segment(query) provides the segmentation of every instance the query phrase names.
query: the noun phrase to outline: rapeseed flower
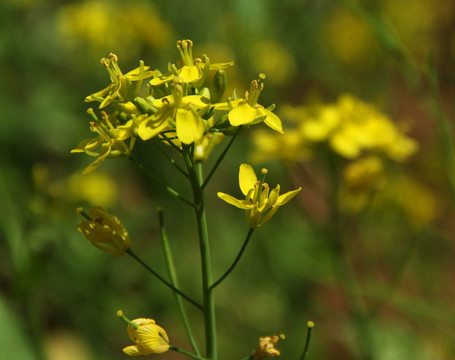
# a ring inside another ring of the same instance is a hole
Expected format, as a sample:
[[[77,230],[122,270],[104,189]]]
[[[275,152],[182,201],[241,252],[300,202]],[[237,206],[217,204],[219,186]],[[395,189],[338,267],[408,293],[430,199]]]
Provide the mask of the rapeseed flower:
[[[242,192],[246,196],[244,200],[237,199],[230,195],[220,192],[217,195],[224,201],[241,209],[245,210],[247,221],[250,228],[255,228],[264,224],[276,213],[278,209],[289,201],[299,193],[301,188],[280,195],[280,186],[278,185],[271,192],[268,184],[263,181],[268,170],[262,169],[263,178],[259,181],[252,167],[246,164],[241,164],[239,172],[239,185]]]
[[[188,83],[196,87],[201,86],[205,80],[210,70],[220,70],[228,68],[234,64],[232,61],[225,63],[211,64],[209,58],[204,55],[203,60],[199,59],[193,59],[192,48],[194,43],[190,40],[180,40],[176,43],[181,56],[182,66],[178,68],[174,65],[170,65],[170,71],[166,74],[154,78],[149,82],[153,86],[158,86],[172,80],[176,76],[182,79],[184,83]]]
[[[190,144],[201,139],[205,132],[206,128],[206,123],[199,113],[209,106],[208,100],[198,95],[193,95],[183,96],[183,88],[180,83],[176,83],[172,88],[172,95],[164,97],[154,101],[153,105],[159,110],[141,122],[138,128],[138,134],[143,140],[147,140],[166,130],[174,130],[179,140],[185,144]]]
[[[133,86],[132,82],[141,82],[145,79],[149,78],[156,74],[156,71],[148,71],[150,67],[148,66],[144,66],[144,62],[140,60],[140,66],[124,75],[118,65],[118,59],[117,55],[111,53],[108,58],[101,59],[101,64],[107,69],[112,83],[107,87],[93,94],[86,97],[85,102],[98,101],[100,102],[99,108],[101,109],[114,102],[131,102],[138,94],[139,86]]]
[[[280,352],[277,348],[278,342],[286,337],[282,334],[278,335],[280,336],[276,335],[263,337],[259,338],[259,345],[254,351],[252,355],[254,360],[259,360],[264,358],[268,356],[270,357],[279,356]]]
[[[95,247],[107,252],[118,255],[122,255],[131,247],[131,241],[126,230],[117,217],[111,215],[101,206],[93,206],[89,211],[88,215],[84,215],[87,219],[80,222],[77,227]],[[79,208],[77,211],[82,214],[85,214],[83,209]]]
[[[90,109],[86,112],[94,119],[90,123],[91,127],[91,131],[97,133],[98,137],[80,142],[75,149],[71,150],[71,153],[77,153],[84,152],[90,156],[97,157],[97,159],[84,169],[83,174],[86,174],[94,170],[107,158],[128,157],[134,145],[135,140],[131,128],[132,120],[124,126],[115,127],[116,113],[112,114],[110,117],[104,112],[102,112],[101,120],[99,120],[92,109]],[[129,146],[123,141],[131,137]]]
[[[250,92],[246,92],[244,98],[231,101],[215,105],[215,109],[220,110],[229,110],[228,117],[229,121],[232,126],[249,125],[253,125],[264,121],[268,126],[279,133],[283,133],[281,120],[278,116],[268,109],[257,103],[264,86],[263,80],[266,78],[264,74],[260,74],[258,80],[252,80],[250,87]]]
[[[169,339],[165,330],[156,324],[155,320],[148,318],[139,318],[131,321],[126,318],[121,310],[119,310],[116,315],[122,318],[127,324],[127,332],[130,338],[135,344],[123,348],[124,353],[130,356],[135,356],[155,354],[160,354],[169,350]]]

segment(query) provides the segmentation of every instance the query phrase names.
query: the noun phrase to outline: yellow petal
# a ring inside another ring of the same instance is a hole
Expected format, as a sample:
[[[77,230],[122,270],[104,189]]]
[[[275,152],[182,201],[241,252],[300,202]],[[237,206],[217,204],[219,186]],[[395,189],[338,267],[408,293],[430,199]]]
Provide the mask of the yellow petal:
[[[189,83],[194,82],[202,78],[202,71],[196,66],[184,66],[180,69],[179,73],[179,77],[183,79],[185,83]]]
[[[138,129],[138,135],[143,141],[148,140],[152,138],[157,135],[168,127],[169,123],[169,118],[170,120],[173,116],[175,110],[169,107],[164,107],[156,113],[145,119],[139,124]]]
[[[131,356],[135,356],[146,355],[139,351],[138,346],[134,345],[130,345],[132,346],[128,346],[124,348],[123,347],[123,352],[127,355]]]
[[[153,86],[158,86],[165,83],[170,81],[174,78],[174,74],[171,72],[164,75],[151,79],[149,83]]]
[[[251,209],[254,205],[245,204],[244,202],[231,196],[231,195],[220,192],[218,192],[217,195],[219,198],[230,204],[239,208],[247,210],[247,209]]]
[[[203,119],[195,111],[187,109],[177,109],[176,114],[176,130],[178,138],[185,144],[190,144],[194,142],[199,140],[203,135],[205,131],[205,125]]]
[[[298,189],[291,191],[288,192],[279,196],[277,201],[276,205],[281,206],[285,204],[298,194],[301,190],[301,187],[298,188]]]
[[[267,116],[264,121],[269,127],[278,132],[282,134],[284,133],[282,128],[282,124],[280,119],[277,115],[270,111],[265,109],[266,110],[264,110]]]
[[[255,173],[253,169],[250,165],[246,164],[241,164],[239,172],[239,185],[242,192],[246,197],[248,193],[248,192],[255,187],[255,185],[258,181]]]
[[[184,105],[188,105],[190,104],[200,109],[204,108],[209,105],[208,100],[203,100],[207,98],[197,95],[189,95],[182,98],[182,102]]]
[[[240,104],[240,105],[229,112],[228,116],[230,123],[234,126],[238,126],[251,123],[256,119],[257,114],[257,110],[249,105],[249,104],[245,102]]]

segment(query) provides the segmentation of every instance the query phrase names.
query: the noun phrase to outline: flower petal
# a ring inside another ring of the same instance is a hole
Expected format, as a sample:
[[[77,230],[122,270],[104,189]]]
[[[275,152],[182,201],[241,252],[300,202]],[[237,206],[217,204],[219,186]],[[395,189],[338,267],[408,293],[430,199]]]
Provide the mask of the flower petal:
[[[192,110],[184,109],[177,109],[176,114],[176,128],[177,136],[182,142],[186,144],[190,144],[194,142],[199,140],[203,135],[205,131],[205,125],[203,120],[198,113]]]
[[[291,191],[288,192],[279,196],[277,201],[276,205],[281,206],[285,204],[298,194],[301,190],[301,187],[298,188],[298,189]]]
[[[282,134],[284,133],[282,128],[282,124],[280,119],[277,115],[272,112],[268,110],[264,109],[264,113],[265,112],[267,116],[264,121],[269,127],[278,132]]]
[[[240,104],[240,105],[229,112],[228,116],[230,123],[234,126],[238,126],[251,123],[256,119],[257,115],[257,110],[249,105],[249,104],[245,102]]]
[[[246,164],[242,164],[240,165],[239,176],[239,185],[242,192],[246,197],[248,193],[248,192],[255,187],[255,185],[258,181],[255,173],[253,169],[250,165]]]
[[[219,198],[232,205],[245,210],[250,209],[255,205],[251,205],[247,204],[240,200],[235,198],[232,196],[231,195],[220,192],[218,192],[217,195]]]

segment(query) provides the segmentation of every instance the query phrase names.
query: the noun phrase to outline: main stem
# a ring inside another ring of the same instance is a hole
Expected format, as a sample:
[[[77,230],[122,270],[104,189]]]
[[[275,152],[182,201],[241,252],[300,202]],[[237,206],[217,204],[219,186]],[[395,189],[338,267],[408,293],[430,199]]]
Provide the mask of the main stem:
[[[205,328],[206,350],[206,359],[216,360],[217,356],[216,329],[215,320],[215,308],[213,288],[211,288],[212,280],[211,264],[206,217],[204,204],[203,191],[202,187],[203,181],[202,166],[201,162],[196,162],[193,174],[193,181],[197,182],[192,184],[194,197],[195,211],[199,237],[202,268],[203,301]]]

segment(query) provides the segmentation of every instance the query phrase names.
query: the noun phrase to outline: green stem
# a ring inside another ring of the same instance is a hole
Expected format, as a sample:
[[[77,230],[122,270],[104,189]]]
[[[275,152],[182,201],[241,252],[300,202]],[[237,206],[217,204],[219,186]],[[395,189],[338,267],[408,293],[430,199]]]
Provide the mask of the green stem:
[[[198,303],[191,298],[180,290],[178,289],[170,283],[145,263],[130,249],[129,249],[125,252],[129,255],[144,267],[148,271],[161,281],[164,284],[176,293],[183,297],[184,298],[195,306],[201,310],[205,309]]]
[[[166,264],[168,272],[171,282],[174,287],[178,287],[178,282],[173,259],[167,235],[164,226],[163,211],[161,207],[158,210],[159,223]],[[174,293],[184,325],[186,329],[189,340],[192,347],[197,356],[201,356],[192,332],[186,312],[181,299],[176,293]]]
[[[311,333],[314,326],[314,323],[312,322],[308,322],[307,329],[306,341],[305,344],[304,349],[300,358],[300,360],[305,360],[308,353],[310,341],[311,339]]]
[[[202,273],[202,279],[204,310],[205,333],[206,345],[206,358],[212,360],[216,360],[217,356],[216,327],[215,316],[215,306],[213,290],[211,287],[212,282],[211,263],[207,226],[202,186],[203,182],[202,166],[202,162],[197,162],[195,167],[189,155],[190,147],[184,146],[184,158],[187,164],[192,186],[195,206],[194,208],[198,230],[200,249]]]
[[[226,147],[220,155],[216,161],[213,167],[204,182],[202,183],[201,187],[202,191],[206,186],[214,174],[216,170],[221,163],[230,148],[237,136],[240,132],[243,126],[239,126],[236,132],[231,139]]]
[[[188,205],[194,208],[194,204],[193,203],[182,196],[176,191],[172,188],[168,186],[161,180],[154,175],[151,171],[146,168],[140,163],[131,155],[130,154],[129,159],[130,160],[135,164],[149,177],[156,182],[167,191],[167,192],[176,197],[183,202]]]
[[[194,359],[199,360],[205,360],[201,357],[196,355],[179,348],[175,346],[170,345],[169,348],[171,350],[178,352],[187,356]]]
[[[234,261],[225,273],[214,283],[211,286],[212,290],[214,288],[222,282],[233,270],[239,261],[243,254],[247,246],[254,231],[254,228],[250,228],[248,233],[240,250],[237,256]]]

